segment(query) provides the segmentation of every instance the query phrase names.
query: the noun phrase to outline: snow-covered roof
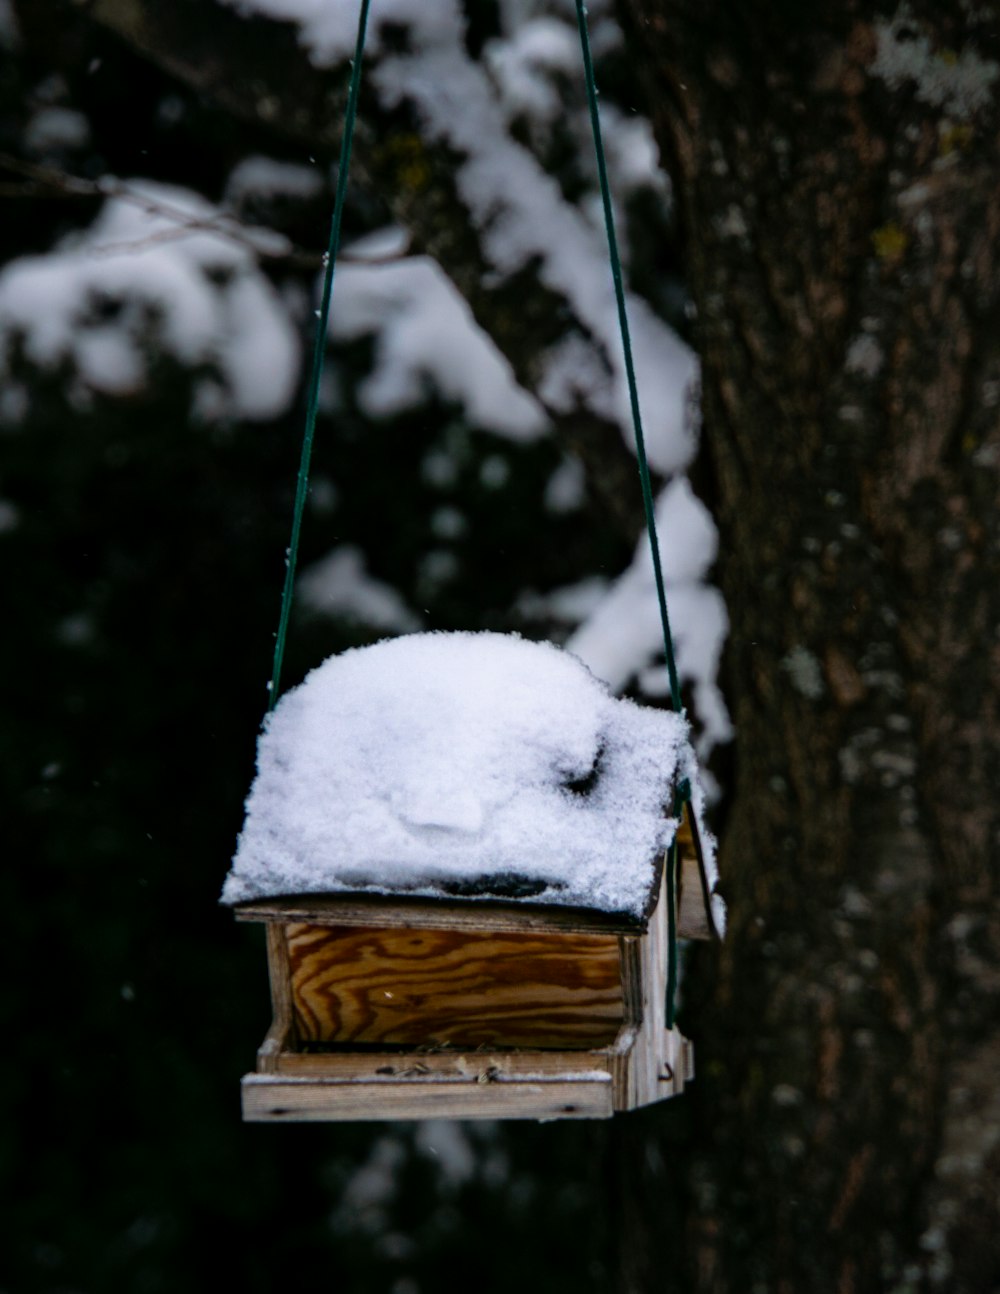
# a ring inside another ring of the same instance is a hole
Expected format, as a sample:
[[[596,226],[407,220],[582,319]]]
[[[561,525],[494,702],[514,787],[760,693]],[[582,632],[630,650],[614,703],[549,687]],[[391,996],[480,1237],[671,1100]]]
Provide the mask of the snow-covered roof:
[[[643,918],[654,902],[660,861],[678,826],[671,814],[675,787],[683,777],[692,780],[697,818],[701,801],[687,724],[681,716],[618,699],[574,657],[549,644],[493,633],[427,633],[390,639],[331,658],[283,697],[264,725],[244,826],[222,897],[225,903],[304,894],[376,894],[446,899],[523,900]]]

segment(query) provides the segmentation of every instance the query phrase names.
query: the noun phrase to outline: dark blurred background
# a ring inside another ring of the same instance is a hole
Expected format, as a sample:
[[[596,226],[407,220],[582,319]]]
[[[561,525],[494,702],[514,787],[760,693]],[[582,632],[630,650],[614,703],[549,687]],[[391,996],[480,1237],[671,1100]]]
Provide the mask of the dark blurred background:
[[[127,391],[83,390],[69,365],[40,366],[15,325],[5,329],[7,414],[0,430],[4,826],[6,883],[2,1171],[5,1185],[0,1291],[75,1294],[295,1287],[403,1294],[442,1288],[604,1290],[613,1264],[615,1149],[605,1126],[387,1125],[259,1127],[240,1124],[239,1084],[270,1021],[261,932],[236,925],[216,901],[241,821],[270,669],[303,416],[301,395],[280,419],[193,418],[194,385],[205,376],[148,339],[146,380]],[[623,570],[633,546],[583,488],[566,508],[545,503],[564,452],[548,438],[522,444],[475,426],[431,389],[410,409],[376,422],[360,413],[355,390],[372,365],[372,340],[361,337],[330,355],[334,382],[321,414],[301,557],[303,569],[340,544],[360,548],[371,576],[392,587],[430,628],[494,628],[559,638],[566,628],[522,596]],[[57,29],[35,25],[21,5],[19,38],[0,50],[0,260],[8,264],[46,251],[89,226],[102,208],[101,176],[149,177],[221,200],[231,170],[250,153],[313,169],[319,183],[304,197],[258,193],[247,216],[278,230],[314,256],[278,258],[264,265],[305,343],[318,262],[332,203],[329,156],[315,157],[217,110],[69,12]],[[385,632],[356,614],[308,615],[300,606],[293,621],[284,683],[289,686],[327,655]],[[377,198],[352,194],[346,240],[386,223]],[[95,303],[112,321],[121,301]],[[684,1137],[683,1110],[665,1116]]]

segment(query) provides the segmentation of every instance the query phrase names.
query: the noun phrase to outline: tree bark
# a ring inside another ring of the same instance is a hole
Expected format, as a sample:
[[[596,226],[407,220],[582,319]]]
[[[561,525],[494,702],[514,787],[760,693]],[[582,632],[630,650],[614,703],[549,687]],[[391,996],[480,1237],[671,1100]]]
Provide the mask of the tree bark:
[[[874,21],[866,5],[838,4],[822,20],[798,7],[627,0],[630,35],[644,62],[660,145],[678,186],[703,370],[704,429],[718,490],[720,575],[732,620],[727,682],[738,734],[735,795],[723,842],[722,869],[731,906],[731,931],[715,969],[701,956],[686,1021],[700,1043],[696,1146],[689,1164],[684,1257],[667,1287],[713,1291],[989,1290],[1000,1282],[996,1200],[1000,1197],[1000,921],[998,917],[998,500],[1000,369],[999,183],[996,22],[923,3]],[[647,1192],[637,1236],[657,1234],[664,1202]]]

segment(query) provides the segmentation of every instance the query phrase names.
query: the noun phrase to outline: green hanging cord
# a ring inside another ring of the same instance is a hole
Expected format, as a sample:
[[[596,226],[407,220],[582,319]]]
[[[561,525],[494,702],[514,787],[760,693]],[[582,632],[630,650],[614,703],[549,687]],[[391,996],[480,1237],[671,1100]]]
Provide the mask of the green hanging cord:
[[[622,269],[618,246],[597,102],[598,94],[592,61],[584,0],[575,0],[588,99],[609,252],[630,401],[646,524],[650,546],[670,684],[672,709],[680,715],[683,708],[670,628],[655,520],[655,512],[641,419],[625,300]],[[668,932],[666,1003],[666,1025],[673,1029],[676,1016],[675,1004],[678,975],[677,901],[679,850],[675,836],[665,858]],[[677,788],[673,816],[680,817],[690,799],[690,787],[686,780]],[[702,868],[702,885],[708,903],[707,879]]]
[[[575,0],[581,42],[590,115],[602,197],[604,216],[626,371],[647,530],[649,538],[670,683],[672,707],[675,712],[682,713],[682,704],[669,621],[655,520],[654,506],[641,419],[625,300],[622,270],[618,247],[597,103],[598,94],[594,73],[586,17],[586,7],[582,0]]]
[[[361,77],[362,61],[370,0],[362,0],[345,116],[336,190],[320,308],[318,312],[307,403],[305,425],[280,613],[269,692],[268,711],[272,710],[277,702],[293,593],[301,527],[308,490],[308,481],[326,344],[326,337],[336,260],[339,249],[341,228]]]
[[[674,1026],[676,1015],[676,996],[678,973],[677,914],[677,877],[679,849],[675,838],[668,850],[665,863],[666,871],[666,893],[668,932],[666,1003],[666,1027],[671,1030]]]

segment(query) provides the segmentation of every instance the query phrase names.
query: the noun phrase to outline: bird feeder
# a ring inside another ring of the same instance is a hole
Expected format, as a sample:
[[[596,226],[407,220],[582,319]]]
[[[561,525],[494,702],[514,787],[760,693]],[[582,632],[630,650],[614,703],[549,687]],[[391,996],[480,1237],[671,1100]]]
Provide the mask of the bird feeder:
[[[606,1117],[678,1094],[694,1073],[691,1044],[666,1023],[667,969],[671,937],[711,939],[721,925],[721,901],[712,895],[714,868],[683,718],[616,699],[575,659],[550,646],[496,634],[426,634],[396,639],[334,657],[283,698],[263,731],[246,823],[223,895],[239,920],[265,923],[273,1022],[242,1085],[244,1119],[255,1121]],[[693,780],[692,800],[675,811],[678,785]],[[676,857],[676,884],[669,884],[667,857]]]

